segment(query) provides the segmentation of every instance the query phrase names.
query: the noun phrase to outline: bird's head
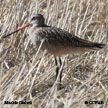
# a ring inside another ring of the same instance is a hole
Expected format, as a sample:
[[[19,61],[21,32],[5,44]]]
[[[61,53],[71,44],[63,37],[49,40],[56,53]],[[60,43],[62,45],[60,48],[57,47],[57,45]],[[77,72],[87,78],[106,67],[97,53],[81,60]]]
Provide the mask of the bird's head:
[[[30,24],[33,25],[37,25],[35,26],[39,27],[45,26],[45,20],[43,16],[44,15],[38,14],[36,14],[32,16],[30,20]]]
[[[45,19],[44,19],[43,15],[39,14],[36,14],[32,16],[29,22],[29,23],[26,24],[22,27],[21,27],[15,31],[6,35],[1,36],[1,38],[5,38],[8,37],[13,34],[17,32],[22,30],[31,25],[31,26],[34,25],[37,27],[46,27],[45,23]]]

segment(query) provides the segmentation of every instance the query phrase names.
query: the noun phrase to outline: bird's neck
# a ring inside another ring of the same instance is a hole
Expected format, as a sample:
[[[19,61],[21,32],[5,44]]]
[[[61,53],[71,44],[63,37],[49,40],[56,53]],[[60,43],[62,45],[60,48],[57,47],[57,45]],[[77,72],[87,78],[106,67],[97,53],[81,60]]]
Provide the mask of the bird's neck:
[[[33,24],[30,26],[35,27],[47,27],[47,25],[45,24],[40,25],[38,24]]]

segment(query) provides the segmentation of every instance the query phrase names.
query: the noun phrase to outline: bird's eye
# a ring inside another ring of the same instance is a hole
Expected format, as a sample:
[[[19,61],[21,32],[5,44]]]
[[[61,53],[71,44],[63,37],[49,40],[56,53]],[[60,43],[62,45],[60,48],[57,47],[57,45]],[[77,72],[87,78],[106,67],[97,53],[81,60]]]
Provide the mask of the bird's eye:
[[[36,20],[36,17],[32,17],[31,21],[32,20]]]

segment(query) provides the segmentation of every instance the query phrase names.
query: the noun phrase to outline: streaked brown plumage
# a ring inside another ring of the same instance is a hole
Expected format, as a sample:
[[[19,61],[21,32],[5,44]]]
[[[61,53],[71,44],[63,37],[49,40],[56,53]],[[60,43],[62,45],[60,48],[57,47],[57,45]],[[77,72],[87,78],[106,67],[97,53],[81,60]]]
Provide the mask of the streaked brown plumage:
[[[39,47],[40,44],[42,40],[44,40],[41,50],[45,50],[46,49],[48,53],[49,53],[55,56],[61,56],[67,54],[79,53],[93,50],[97,50],[102,48],[106,45],[103,44],[95,43],[79,38],[68,32],[59,28],[55,27],[48,26],[44,23],[44,19],[42,15],[38,14],[34,15],[31,19],[32,19],[31,22],[32,24],[30,28],[28,33],[29,33],[30,38],[33,44],[37,46],[35,47]],[[39,25],[40,21],[42,21],[41,24],[42,25]],[[37,22],[34,21],[37,20]],[[37,23],[38,21],[38,25]]]
[[[47,50],[47,53],[49,53],[53,55],[54,55],[55,59],[55,63],[57,67],[56,68],[56,79],[58,76],[59,71],[61,64],[62,66],[62,63],[60,57],[60,56],[68,54],[79,53],[85,52],[88,51],[97,50],[102,48],[106,45],[102,44],[91,42],[90,41],[79,38],[70,33],[66,31],[56,27],[52,27],[45,24],[44,22],[44,18],[41,14],[37,14],[33,16],[30,21],[31,26],[28,32],[29,34],[29,36],[33,44],[38,48],[40,45],[42,41],[43,40],[44,40],[42,46],[41,45],[41,50]],[[59,78],[60,76],[60,81],[59,81],[60,83],[58,87],[59,87],[60,90],[61,86],[61,82],[62,74],[62,70],[60,74]],[[60,66],[57,66],[58,64],[56,57],[57,56],[59,56],[59,64]]]

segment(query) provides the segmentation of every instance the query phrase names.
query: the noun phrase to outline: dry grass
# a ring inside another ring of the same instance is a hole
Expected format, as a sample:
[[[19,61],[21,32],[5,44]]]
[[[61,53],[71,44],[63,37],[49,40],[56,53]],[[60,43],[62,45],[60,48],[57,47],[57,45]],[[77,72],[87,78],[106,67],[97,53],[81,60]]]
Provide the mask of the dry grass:
[[[0,78],[1,82],[0,93],[0,103],[1,107],[18,107],[21,105],[5,105],[2,103],[6,100],[7,101],[23,100],[32,101],[32,105],[26,105],[29,107],[104,107],[108,106],[108,49],[107,47],[101,50],[96,52],[92,52],[84,54],[78,54],[62,57],[63,62],[64,60],[63,73],[63,79],[62,81],[64,88],[58,92],[56,88],[55,75],[55,67],[54,63],[53,56],[44,54],[37,49],[33,48],[33,46],[29,40],[27,32],[27,29],[15,34],[9,38],[0,41]],[[92,41],[103,43],[107,43],[108,39],[108,32],[106,29],[106,23],[108,19],[108,0],[28,0],[30,1],[24,0],[1,0],[0,3],[0,36],[11,32],[15,30],[19,27],[25,24],[33,13],[40,13],[44,15],[46,19],[47,24],[59,27],[69,31],[78,36],[82,38],[85,38]],[[87,105],[83,102],[90,100],[92,101],[95,100],[102,101],[106,102],[102,105],[96,104],[91,105]]]

